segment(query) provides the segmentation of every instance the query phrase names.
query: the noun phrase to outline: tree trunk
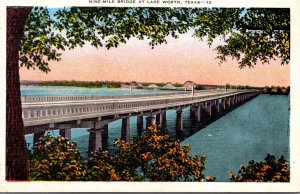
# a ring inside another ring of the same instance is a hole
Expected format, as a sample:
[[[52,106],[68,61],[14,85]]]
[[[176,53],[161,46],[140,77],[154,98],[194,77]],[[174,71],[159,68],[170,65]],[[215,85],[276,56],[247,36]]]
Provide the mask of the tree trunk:
[[[29,7],[7,7],[7,31],[6,50],[7,54],[6,59],[6,87],[7,91],[6,104],[6,180],[29,180],[29,172],[28,159],[25,138],[25,133],[24,126],[22,118],[22,113],[20,93],[19,63],[19,50],[25,24],[29,14],[33,8]]]

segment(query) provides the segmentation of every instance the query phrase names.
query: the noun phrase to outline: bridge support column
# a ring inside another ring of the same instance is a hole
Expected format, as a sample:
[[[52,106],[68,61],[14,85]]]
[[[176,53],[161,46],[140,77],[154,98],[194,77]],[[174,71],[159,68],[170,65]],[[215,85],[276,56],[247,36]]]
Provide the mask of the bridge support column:
[[[177,114],[176,119],[176,130],[182,131],[183,129],[183,119],[182,110],[177,110],[176,113]]]
[[[60,129],[59,132],[60,136],[64,137],[71,141],[71,128],[67,129]]]
[[[89,134],[89,141],[88,154],[90,157],[90,153],[94,151],[100,149],[98,148],[102,149],[102,130],[92,128],[88,130]]]
[[[195,121],[197,122],[201,122],[201,115],[202,109],[201,111],[202,107],[202,104],[200,104],[200,105],[196,107],[195,116]]]
[[[146,117],[146,128],[150,127],[151,125],[152,127],[153,121],[154,116],[153,118],[153,116],[150,116]]]
[[[108,137],[108,124],[106,124],[101,128],[102,132],[102,135],[103,139],[107,139]]]
[[[167,120],[166,116],[166,112],[168,111],[164,110],[165,111],[162,111],[161,115],[162,113],[162,126],[165,126],[166,124],[166,120]]]
[[[226,107],[226,99],[224,98],[222,100],[223,108],[225,111]]]
[[[130,138],[130,117],[126,117],[128,118],[123,118],[122,121],[121,137],[121,139],[125,141],[125,142],[129,142]]]
[[[220,111],[220,102],[218,98],[216,101],[216,108],[218,114]]]
[[[41,131],[41,132],[34,133],[33,142],[33,147],[35,144],[39,139],[39,138],[44,137],[45,133],[45,131]]]
[[[231,107],[231,98],[228,98],[227,102],[229,110]]]
[[[212,103],[208,103],[208,110],[209,116],[212,116]]]
[[[163,122],[162,119],[162,113],[161,112],[157,114],[156,115],[156,122],[157,126],[161,127]]]
[[[102,138],[102,147],[103,149],[107,149],[108,147],[108,135],[109,137],[108,132],[108,124],[104,124],[106,125],[103,125],[103,127],[101,127],[102,134],[101,132]]]
[[[137,128],[138,130],[142,130],[143,128],[143,116],[137,116]]]
[[[234,108],[235,104],[235,96],[233,96],[232,99],[232,105]]]
[[[208,110],[208,102],[205,102],[205,111],[207,114]]]
[[[195,116],[196,112],[195,114],[197,108],[198,107],[196,107],[193,105],[191,105],[190,108],[190,116],[191,118],[195,117]]]

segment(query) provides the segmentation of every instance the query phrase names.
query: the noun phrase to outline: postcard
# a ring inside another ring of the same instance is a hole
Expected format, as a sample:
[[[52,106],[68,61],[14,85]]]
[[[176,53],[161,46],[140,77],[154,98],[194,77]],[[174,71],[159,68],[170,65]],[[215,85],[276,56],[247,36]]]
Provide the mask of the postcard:
[[[299,137],[299,79],[298,38],[300,4],[295,0],[278,1],[192,0],[77,0],[72,2],[31,0],[27,1],[3,1],[1,8],[2,17],[0,22],[1,44],[0,61],[1,114],[0,151],[0,192],[81,192],[222,192],[300,192]]]

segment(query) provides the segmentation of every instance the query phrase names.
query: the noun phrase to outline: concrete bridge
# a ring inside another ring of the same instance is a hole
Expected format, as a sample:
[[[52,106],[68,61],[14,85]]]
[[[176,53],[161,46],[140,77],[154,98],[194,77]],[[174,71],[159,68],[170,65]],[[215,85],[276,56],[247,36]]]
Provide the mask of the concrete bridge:
[[[162,94],[126,95],[118,96],[78,96],[44,97],[22,97],[22,115],[25,127],[26,134],[34,133],[34,143],[40,137],[44,135],[47,130],[59,129],[61,136],[71,139],[71,128],[88,128],[90,133],[89,140],[89,152],[102,147],[102,139],[108,137],[108,123],[122,119],[121,135],[121,139],[128,142],[130,138],[130,120],[131,116],[137,116],[137,126],[138,130],[143,128],[144,121],[148,127],[155,121],[157,125],[164,126],[166,121],[166,111],[171,109],[176,110],[176,130],[183,130],[183,119],[182,110],[190,106],[191,114],[197,123],[202,121],[204,114],[210,117],[220,114],[221,111],[232,109],[258,95],[260,91],[248,90],[229,90],[225,92],[224,90],[210,90],[212,91],[190,92],[182,92]]]

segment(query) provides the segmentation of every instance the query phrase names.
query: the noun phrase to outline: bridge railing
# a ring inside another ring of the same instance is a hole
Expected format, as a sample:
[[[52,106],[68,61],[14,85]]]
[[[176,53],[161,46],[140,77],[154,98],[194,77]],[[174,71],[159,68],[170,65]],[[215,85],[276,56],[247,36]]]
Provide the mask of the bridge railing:
[[[48,102],[67,101],[74,101],[93,100],[110,99],[131,98],[141,98],[145,97],[174,96],[184,94],[191,94],[191,91],[178,91],[176,92],[170,92],[151,94],[142,94],[122,95],[108,95],[102,96],[98,95],[80,96],[21,96],[21,102],[24,103],[43,102]],[[195,93],[204,93],[209,91],[210,92],[220,92],[220,90],[198,90],[200,91],[195,91]]]
[[[234,95],[240,94],[240,92],[229,92],[231,93],[214,94],[203,96],[191,97],[193,96],[185,97],[172,98],[156,99],[147,99],[139,100],[139,99],[121,102],[95,102],[77,103],[55,104],[46,104],[46,105],[42,103],[38,105],[23,105],[22,110],[22,115],[23,119],[27,120],[38,119],[48,119],[60,117],[70,117],[76,115],[81,115],[99,113],[115,112],[119,110],[121,111],[130,109],[132,110],[139,109],[145,107],[151,107],[163,105],[165,107],[171,106],[179,103],[186,104],[192,103],[196,101],[206,100],[216,98],[222,98]]]
[[[91,100],[110,99],[129,98],[149,97],[162,96],[169,96],[181,94],[188,94],[191,92],[187,92],[184,91],[180,92],[173,92],[167,93],[169,92],[157,94],[144,94],[124,95],[108,95],[102,96],[98,95],[80,96],[22,96],[21,99],[22,103],[39,102],[46,102],[65,101],[74,101]]]

